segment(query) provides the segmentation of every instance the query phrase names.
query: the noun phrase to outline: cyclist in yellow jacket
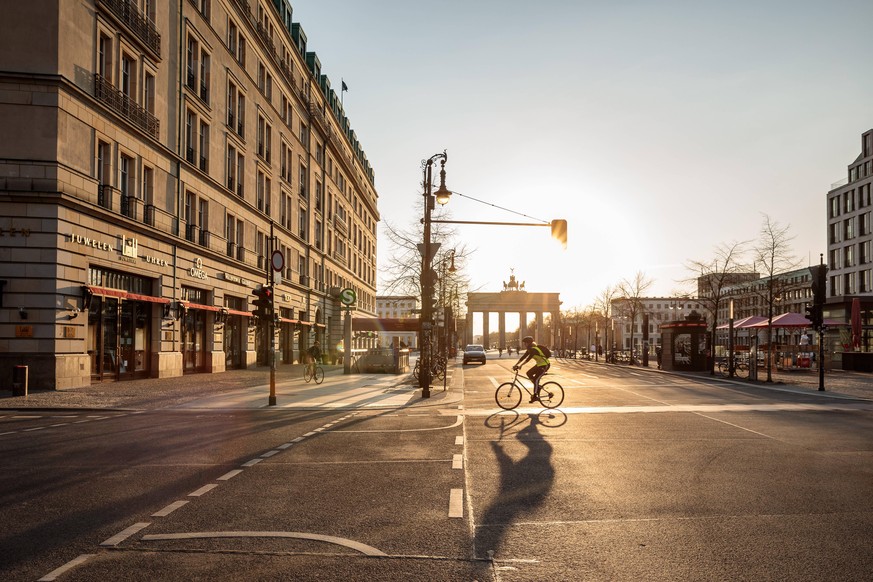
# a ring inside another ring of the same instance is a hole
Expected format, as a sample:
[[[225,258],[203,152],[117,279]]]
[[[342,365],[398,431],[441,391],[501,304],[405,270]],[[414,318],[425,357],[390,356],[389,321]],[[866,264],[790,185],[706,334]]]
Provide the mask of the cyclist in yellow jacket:
[[[518,370],[523,364],[532,359],[536,362],[526,373],[527,377],[533,382],[534,387],[534,391],[529,403],[532,403],[539,399],[539,378],[543,376],[550,367],[550,362],[541,349],[534,341],[530,335],[523,338],[522,342],[526,350],[517,363],[513,366],[513,370]]]

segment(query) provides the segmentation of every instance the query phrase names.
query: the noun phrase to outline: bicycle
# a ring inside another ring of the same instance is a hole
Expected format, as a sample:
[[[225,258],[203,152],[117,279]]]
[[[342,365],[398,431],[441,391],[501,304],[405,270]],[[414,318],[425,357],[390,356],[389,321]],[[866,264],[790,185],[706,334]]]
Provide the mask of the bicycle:
[[[523,383],[519,379],[519,370],[515,370],[515,375],[512,380],[499,385],[495,392],[495,399],[498,406],[505,410],[511,410],[517,407],[521,403],[522,397],[522,390],[533,396],[533,392]],[[563,387],[558,383],[554,381],[549,381],[541,384],[539,391],[539,402],[546,408],[552,409],[558,407],[563,401],[565,396]]]
[[[749,373],[749,369],[748,364],[742,361],[734,361],[734,377],[743,379],[748,377]],[[729,361],[726,358],[717,363],[717,368],[720,373],[726,377],[730,377]]]
[[[324,370],[318,363],[312,362],[314,363],[307,364],[304,369],[304,381],[308,384],[313,378],[316,384],[321,384],[324,378]]]

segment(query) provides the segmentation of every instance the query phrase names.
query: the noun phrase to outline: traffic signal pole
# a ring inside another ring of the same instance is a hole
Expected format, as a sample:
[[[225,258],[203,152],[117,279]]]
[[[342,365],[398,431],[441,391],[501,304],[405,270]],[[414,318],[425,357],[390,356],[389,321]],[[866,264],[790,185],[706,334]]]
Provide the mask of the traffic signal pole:
[[[275,328],[276,315],[275,306],[275,270],[271,260],[267,266],[268,281],[273,291],[270,295],[270,314],[268,326],[268,334],[270,345],[269,353],[270,363],[270,391],[268,403],[269,406],[276,406],[277,402],[276,391],[276,385]],[[271,221],[270,244],[270,255],[272,260],[272,252],[275,246],[274,227],[272,219]]]

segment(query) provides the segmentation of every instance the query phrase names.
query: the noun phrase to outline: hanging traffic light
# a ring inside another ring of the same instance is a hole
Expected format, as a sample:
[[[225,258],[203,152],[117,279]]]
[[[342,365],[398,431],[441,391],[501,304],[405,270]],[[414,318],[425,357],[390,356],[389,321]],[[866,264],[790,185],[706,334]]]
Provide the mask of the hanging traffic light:
[[[272,286],[261,286],[261,287],[252,291],[252,294],[256,296],[256,298],[253,302],[255,307],[252,314],[260,320],[265,321],[273,316],[273,290]]]
[[[826,300],[826,278],[828,269],[827,266],[822,264],[809,267],[809,269],[811,276],[811,286],[813,294],[813,301],[815,305],[821,306],[825,304]]]
[[[551,236],[560,242],[563,248],[566,249],[567,245],[567,233],[568,227],[567,220],[562,219],[551,220]]]

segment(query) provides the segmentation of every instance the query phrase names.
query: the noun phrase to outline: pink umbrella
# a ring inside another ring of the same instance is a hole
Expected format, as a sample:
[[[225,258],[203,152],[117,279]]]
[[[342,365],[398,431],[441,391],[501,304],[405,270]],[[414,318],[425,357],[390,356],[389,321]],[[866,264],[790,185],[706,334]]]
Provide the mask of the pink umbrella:
[[[852,342],[853,347],[856,351],[860,348],[862,325],[861,319],[860,298],[853,298],[851,310],[851,320]]]
[[[742,329],[747,328],[754,324],[758,323],[761,321],[766,321],[766,318],[761,316],[750,316],[734,321],[734,329]],[[729,323],[725,323],[717,327],[717,329],[729,329]]]

